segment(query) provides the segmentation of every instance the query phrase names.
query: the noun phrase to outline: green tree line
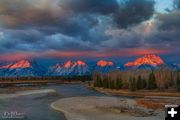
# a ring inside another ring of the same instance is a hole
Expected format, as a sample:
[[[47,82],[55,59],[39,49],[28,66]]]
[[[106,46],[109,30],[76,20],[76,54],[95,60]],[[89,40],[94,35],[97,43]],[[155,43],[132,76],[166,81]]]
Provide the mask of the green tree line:
[[[115,72],[112,75],[108,73],[106,74],[97,73],[93,75],[93,82],[95,87],[100,87],[112,89],[129,89],[130,91],[143,90],[152,90],[157,89],[161,90],[171,88],[175,88],[179,93],[180,91],[180,78],[179,73],[171,73],[171,78],[166,75],[168,75],[165,71],[162,75],[162,72],[156,71],[150,71],[152,72],[147,72],[147,77],[143,77],[143,75],[140,75],[136,76],[136,74],[128,74],[124,75],[127,79],[128,80],[123,80],[122,76],[123,75]],[[162,78],[162,76],[167,76],[168,79],[167,80]],[[159,79],[159,76],[161,76],[161,79]],[[163,80],[165,81],[162,81]]]

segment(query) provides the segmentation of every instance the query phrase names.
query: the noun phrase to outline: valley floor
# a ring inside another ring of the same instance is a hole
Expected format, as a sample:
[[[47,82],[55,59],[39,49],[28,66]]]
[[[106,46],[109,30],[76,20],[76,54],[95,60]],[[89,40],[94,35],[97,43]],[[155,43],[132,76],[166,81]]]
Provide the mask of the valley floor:
[[[15,94],[8,91],[9,94],[5,93],[7,89],[3,89],[6,90],[0,94],[0,99],[4,99],[4,100],[17,97],[21,100],[21,96],[28,96],[33,94],[37,94],[37,95],[46,93],[58,93],[56,98],[49,103],[43,103],[45,104],[40,106],[43,107],[50,104],[53,109],[58,111],[63,112],[67,119],[68,120],[127,120],[125,119],[132,120],[161,120],[165,118],[164,105],[167,104],[180,104],[180,94],[172,91],[166,92],[151,91],[146,91],[132,92],[120,90],[112,90],[100,88],[93,88],[97,91],[87,88],[82,84],[63,84],[61,85],[42,88],[35,87],[31,87],[27,88],[25,87],[17,89],[13,88],[11,89],[16,90]],[[41,99],[36,99],[35,103],[36,102]],[[104,94],[98,95],[101,93],[106,93]],[[47,97],[42,99],[44,101]]]
[[[143,107],[137,105],[136,101],[133,99],[122,98],[114,97],[107,97],[89,96],[87,97],[77,97],[61,99],[51,104],[51,107],[56,110],[63,112],[68,120],[161,120],[165,118],[164,111],[162,110],[155,110],[147,109]]]

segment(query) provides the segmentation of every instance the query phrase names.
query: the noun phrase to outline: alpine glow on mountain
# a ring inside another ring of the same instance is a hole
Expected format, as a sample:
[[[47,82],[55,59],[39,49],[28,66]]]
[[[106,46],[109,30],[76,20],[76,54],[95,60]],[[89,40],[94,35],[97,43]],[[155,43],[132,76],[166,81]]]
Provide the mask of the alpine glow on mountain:
[[[6,65],[0,67],[0,76],[7,77],[18,77],[33,76],[42,76],[46,75],[46,71],[45,68],[39,65],[34,61],[26,60],[19,60],[19,61]]]
[[[108,66],[113,66],[113,62],[109,61],[101,60],[97,62],[97,66],[103,67]]]
[[[10,69],[23,68],[28,68],[32,65],[31,64],[28,60],[21,60],[15,63],[11,64],[10,64],[0,67],[0,68],[5,69],[9,68]]]
[[[66,68],[68,68],[74,66],[85,66],[86,64],[86,63],[80,60],[75,61],[75,62],[70,60],[66,62],[65,62],[63,66]]]
[[[135,66],[145,65],[145,64],[149,65],[156,66],[164,64],[164,62],[159,56],[152,54],[148,54],[150,55],[145,55],[141,57],[136,59],[134,62],[129,62],[124,65],[124,66],[128,67]]]
[[[69,60],[69,61],[64,62],[64,64],[61,63],[57,64],[54,66],[49,67],[48,72],[47,74],[51,76],[58,76],[73,75],[88,75],[90,74],[90,70],[88,66],[85,62],[80,60],[74,61]]]

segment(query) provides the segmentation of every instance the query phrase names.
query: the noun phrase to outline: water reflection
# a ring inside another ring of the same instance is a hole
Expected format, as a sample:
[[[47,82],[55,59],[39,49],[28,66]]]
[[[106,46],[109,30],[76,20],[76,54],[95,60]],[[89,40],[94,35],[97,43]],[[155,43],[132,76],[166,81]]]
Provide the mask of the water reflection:
[[[6,99],[0,100],[0,116],[1,120],[2,118],[5,113],[9,115],[12,113],[14,118],[10,119],[11,120],[16,120],[15,116],[22,113],[23,115],[24,113],[24,118],[21,119],[24,120],[65,120],[65,118],[63,114],[57,111],[54,111],[50,106],[51,103],[59,99],[68,97],[89,96],[103,96],[103,94],[97,92],[86,88],[86,87],[80,84],[63,84],[61,85],[53,85],[45,86],[42,88],[47,89],[54,89],[57,91],[56,93],[40,94],[24,96],[20,96],[20,97]],[[21,120],[20,118],[17,120]]]

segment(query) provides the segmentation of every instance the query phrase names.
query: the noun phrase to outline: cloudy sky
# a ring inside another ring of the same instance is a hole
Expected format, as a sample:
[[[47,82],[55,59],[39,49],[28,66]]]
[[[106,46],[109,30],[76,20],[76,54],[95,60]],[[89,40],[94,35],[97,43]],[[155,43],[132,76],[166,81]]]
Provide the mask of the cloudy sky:
[[[100,58],[127,57],[153,53],[164,56],[168,59],[172,59],[173,62],[179,62],[180,44],[180,0],[104,0],[0,0],[0,60],[14,60],[26,58],[76,58],[80,57],[89,58]]]

